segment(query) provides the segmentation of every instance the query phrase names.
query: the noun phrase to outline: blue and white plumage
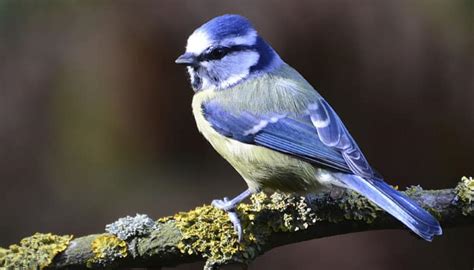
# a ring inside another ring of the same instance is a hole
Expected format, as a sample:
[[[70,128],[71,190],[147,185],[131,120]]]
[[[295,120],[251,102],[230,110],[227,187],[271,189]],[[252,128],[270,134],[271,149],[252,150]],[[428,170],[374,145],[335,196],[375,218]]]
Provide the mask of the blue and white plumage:
[[[406,196],[390,187],[371,167],[339,117],[330,106],[298,72],[283,62],[276,52],[261,38],[248,20],[238,15],[223,15],[209,21],[194,31],[188,39],[185,53],[177,59],[176,63],[186,65],[195,94],[192,106],[198,129],[211,144],[241,175],[249,186],[248,190],[233,199],[215,200],[212,205],[227,211],[240,237],[241,233],[240,223],[234,210],[236,205],[251,194],[260,190],[276,190],[285,192],[302,193],[316,192],[336,186],[352,189],[366,197],[399,220],[422,238],[431,241],[434,235],[442,235],[442,230],[437,220]]]

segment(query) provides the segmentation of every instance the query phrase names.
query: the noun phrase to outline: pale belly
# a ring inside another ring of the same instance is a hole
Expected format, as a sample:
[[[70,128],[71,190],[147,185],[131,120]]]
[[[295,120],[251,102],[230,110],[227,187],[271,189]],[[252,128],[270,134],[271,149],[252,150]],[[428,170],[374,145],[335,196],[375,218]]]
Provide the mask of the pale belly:
[[[239,173],[243,177],[250,189],[254,191],[265,190],[270,190],[303,194],[311,192],[316,192],[330,187],[333,180],[330,173],[324,169],[316,167],[309,163],[282,153],[277,152],[263,147],[244,143],[222,136],[213,129],[204,117],[201,111],[202,100],[197,94],[193,100],[193,111],[197,125],[199,130],[219,154],[229,162]]]

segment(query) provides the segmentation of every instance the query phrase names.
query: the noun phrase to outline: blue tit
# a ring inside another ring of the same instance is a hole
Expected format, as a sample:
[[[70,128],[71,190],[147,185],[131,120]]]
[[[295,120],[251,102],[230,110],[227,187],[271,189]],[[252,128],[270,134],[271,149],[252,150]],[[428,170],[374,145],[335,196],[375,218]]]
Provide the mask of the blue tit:
[[[194,93],[192,109],[198,129],[220,155],[236,169],[248,185],[248,189],[233,199],[214,200],[211,205],[227,211],[240,240],[242,236],[242,229],[235,209],[236,205],[253,193],[263,190],[301,194],[316,193],[336,187],[341,187],[353,190],[364,196],[397,219],[422,238],[431,241],[435,235],[442,235],[442,230],[438,221],[426,211],[405,195],[385,183],[380,175],[374,171],[343,123],[334,110],[316,90],[294,69],[283,61],[273,48],[261,37],[247,19],[238,15],[223,15],[209,21],[194,31],[188,38],[185,53],[176,59],[176,63],[186,66]]]

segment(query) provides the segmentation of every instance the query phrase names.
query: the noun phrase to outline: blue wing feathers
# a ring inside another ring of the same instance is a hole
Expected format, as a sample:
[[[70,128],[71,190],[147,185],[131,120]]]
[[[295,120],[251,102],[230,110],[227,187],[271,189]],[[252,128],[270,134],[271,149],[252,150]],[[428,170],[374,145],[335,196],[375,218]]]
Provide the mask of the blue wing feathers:
[[[322,142],[328,146],[341,148],[345,146],[341,144],[341,135],[340,126],[336,118],[336,116],[332,111],[328,104],[322,99],[321,99],[314,103],[309,106],[310,117],[312,122],[316,128],[319,136]]]
[[[394,189],[389,185],[385,182],[380,180],[373,181],[374,185],[385,194],[396,201],[400,205],[402,206],[422,223],[435,229],[439,229],[439,234],[441,234],[441,229],[438,221],[430,214],[411,199],[404,194]]]
[[[326,107],[321,115],[317,113],[314,106],[309,110],[310,114],[297,116],[267,115],[256,115],[245,112],[236,114],[228,112],[216,103],[208,102],[203,105],[203,111],[207,120],[217,132],[225,136],[242,142],[261,146],[297,157],[316,165],[323,165],[338,171],[336,174],[342,185],[352,189],[364,196],[395,217],[425,240],[431,241],[434,235],[438,235],[442,233],[440,225],[436,219],[405,195],[393,189],[380,178],[376,178],[373,171],[360,150],[338,117],[330,107]],[[323,102],[319,108],[326,106]],[[330,119],[328,123],[325,119]]]
[[[251,129],[252,126],[258,124],[258,120],[254,117],[253,118],[247,113],[237,116],[224,110],[217,104],[213,102],[209,102],[202,105],[203,112],[206,119],[211,125],[215,130],[224,136],[235,139],[242,142],[248,143],[252,143],[253,136],[245,135],[245,131]]]
[[[328,156],[328,154],[323,152],[318,152],[303,146],[293,143],[287,141],[287,140],[274,136],[270,134],[260,134],[262,135],[257,135],[256,140],[257,145],[261,145],[282,152],[305,159],[305,160],[310,162],[317,163],[324,166],[348,172],[346,168],[343,160],[335,160],[324,159],[321,157]]]
[[[260,132],[255,135],[255,143],[263,145],[275,150],[280,151],[294,155],[316,163],[335,168],[341,171],[350,172],[350,171],[341,155],[336,151],[323,145],[320,141],[314,127],[304,122],[301,122],[291,118],[283,118],[277,122],[268,125],[264,131]]]
[[[272,149],[276,151],[285,153],[322,165],[341,171],[350,173],[351,172],[340,152],[324,145],[319,139],[315,127],[311,124],[309,116],[302,116],[297,119],[289,117],[283,117],[279,115],[278,121],[271,121],[272,117],[276,117],[278,115],[259,116],[254,115],[244,112],[237,115],[224,110],[218,105],[212,102],[209,102],[203,105],[203,111],[207,120],[213,127],[218,132],[224,136],[235,139],[241,142],[263,146]],[[259,125],[263,121],[267,122],[262,128],[254,132],[250,132],[254,127]]]
[[[389,213],[404,224],[414,232],[427,241],[431,241],[435,235],[442,235],[442,230],[438,221],[430,214],[411,199],[402,193],[394,189],[381,180],[367,180],[355,175],[345,174],[338,174],[339,178],[343,183],[343,184],[364,196]]]
[[[312,122],[316,128],[320,139],[325,145],[339,150],[351,171],[356,174],[364,178],[369,179],[374,176],[374,172],[354,140],[351,136],[342,122],[335,112],[325,100],[320,97],[317,101],[309,106],[309,111]]]

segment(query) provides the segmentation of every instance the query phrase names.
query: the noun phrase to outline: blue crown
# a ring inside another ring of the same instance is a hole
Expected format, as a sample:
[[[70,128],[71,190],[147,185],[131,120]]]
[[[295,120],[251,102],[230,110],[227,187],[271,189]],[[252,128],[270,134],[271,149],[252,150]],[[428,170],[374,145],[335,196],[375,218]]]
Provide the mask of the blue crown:
[[[234,36],[241,36],[245,35],[251,31],[256,31],[248,19],[242,16],[234,14],[227,14],[212,19],[204,24],[197,29],[205,32],[210,35],[211,39],[218,40]]]

